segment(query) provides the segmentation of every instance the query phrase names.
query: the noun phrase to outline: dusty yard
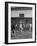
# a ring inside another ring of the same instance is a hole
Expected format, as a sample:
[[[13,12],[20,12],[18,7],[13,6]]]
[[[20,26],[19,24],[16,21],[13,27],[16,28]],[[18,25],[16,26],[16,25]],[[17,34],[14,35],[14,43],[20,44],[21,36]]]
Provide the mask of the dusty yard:
[[[24,32],[16,32],[13,34],[12,35],[11,39],[28,39],[32,38],[32,32],[26,31]]]

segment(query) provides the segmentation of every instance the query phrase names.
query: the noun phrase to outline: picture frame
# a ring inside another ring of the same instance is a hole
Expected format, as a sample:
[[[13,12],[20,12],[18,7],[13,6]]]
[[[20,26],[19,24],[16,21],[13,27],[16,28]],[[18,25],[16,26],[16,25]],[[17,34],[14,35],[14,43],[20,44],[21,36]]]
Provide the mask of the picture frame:
[[[36,43],[36,3],[25,3],[25,2],[5,2],[5,44],[21,44],[21,43]],[[30,24],[28,26],[31,24],[32,25],[32,29],[30,27],[31,31],[26,31],[30,29],[26,26],[27,24],[26,24],[27,22]],[[15,26],[15,29],[13,29],[13,25]],[[17,36],[15,36],[15,38],[14,38],[14,35],[17,35]],[[15,32],[14,35],[12,33]],[[17,29],[16,26],[19,28]],[[19,33],[16,33],[16,32],[19,32]],[[19,13],[19,15],[17,13]],[[28,34],[26,34],[28,32]],[[19,35],[19,33],[21,34]],[[29,36],[27,37],[27,35]],[[20,23],[18,24],[18,23]],[[28,29],[26,30],[26,29]],[[17,30],[19,30],[17,31]],[[20,31],[22,31],[20,32]],[[21,32],[23,32],[21,33]],[[24,32],[26,32],[24,33]],[[22,36],[24,36],[22,37]],[[29,21],[29,22],[28,21]],[[16,23],[16,24],[15,23]],[[15,24],[15,25],[14,24]],[[16,26],[15,25],[16,25]],[[18,26],[17,25],[18,25]],[[18,27],[19,26],[19,27]],[[20,26],[21,26],[21,27]],[[23,27],[22,27],[23,26]],[[27,28],[26,27],[27,27]],[[24,31],[25,30],[25,31]],[[18,35],[19,35],[19,36]],[[24,38],[23,38],[24,37]]]

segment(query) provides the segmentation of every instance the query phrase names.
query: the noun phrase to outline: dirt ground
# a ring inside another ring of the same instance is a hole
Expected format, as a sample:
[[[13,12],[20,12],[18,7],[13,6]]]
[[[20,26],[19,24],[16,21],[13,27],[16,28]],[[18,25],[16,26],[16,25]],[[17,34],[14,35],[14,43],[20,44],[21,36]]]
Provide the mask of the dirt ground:
[[[21,32],[16,32],[13,34],[12,35],[11,39],[28,39],[32,38],[32,32],[27,31],[23,32],[25,31]]]

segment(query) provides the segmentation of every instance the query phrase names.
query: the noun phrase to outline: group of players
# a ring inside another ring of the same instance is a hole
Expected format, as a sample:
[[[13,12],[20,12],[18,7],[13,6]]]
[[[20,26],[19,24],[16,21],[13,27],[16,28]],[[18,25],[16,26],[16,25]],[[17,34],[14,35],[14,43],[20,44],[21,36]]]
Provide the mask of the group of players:
[[[17,32],[29,31],[32,31],[32,24],[26,23],[28,24],[23,24],[25,23],[21,24],[16,24],[12,25],[11,29],[14,34],[15,30]]]

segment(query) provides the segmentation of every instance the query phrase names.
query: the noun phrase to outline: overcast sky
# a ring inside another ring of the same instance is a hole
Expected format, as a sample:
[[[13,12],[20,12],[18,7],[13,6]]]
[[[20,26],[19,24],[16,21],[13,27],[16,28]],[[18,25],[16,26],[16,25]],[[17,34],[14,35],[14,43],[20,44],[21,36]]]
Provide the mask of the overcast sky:
[[[24,17],[32,17],[32,10],[18,10],[16,11],[11,11],[11,17],[19,17],[19,14],[24,14]]]

